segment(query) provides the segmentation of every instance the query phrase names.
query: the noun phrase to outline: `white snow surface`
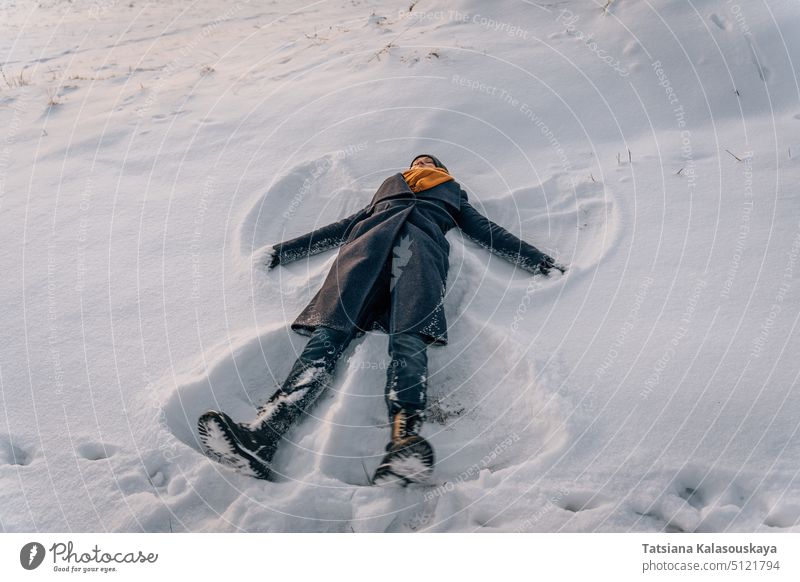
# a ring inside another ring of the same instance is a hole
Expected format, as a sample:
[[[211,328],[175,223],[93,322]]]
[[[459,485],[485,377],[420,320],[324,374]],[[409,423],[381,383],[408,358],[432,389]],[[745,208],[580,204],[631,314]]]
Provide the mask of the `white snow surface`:
[[[800,402],[798,395],[800,291],[800,6],[793,0],[615,0],[610,3],[583,0],[398,2],[375,0],[296,2],[0,0],[0,202],[3,323],[0,330],[0,529],[4,531],[304,531],[759,532],[800,531]],[[400,489],[365,487],[389,437],[383,393],[388,361],[386,335],[371,333],[353,342],[341,359],[332,387],[274,457],[281,482],[270,483],[240,475],[202,456],[196,440],[196,418],[213,407],[246,422],[280,385],[307,341],[288,327],[322,283],[336,251],[268,271],[261,265],[271,246],[363,208],[379,184],[424,151],[439,156],[485,215],[569,266],[567,274],[535,279],[452,231],[447,303],[450,344],[429,350],[429,419],[422,432],[437,451],[433,485]]]

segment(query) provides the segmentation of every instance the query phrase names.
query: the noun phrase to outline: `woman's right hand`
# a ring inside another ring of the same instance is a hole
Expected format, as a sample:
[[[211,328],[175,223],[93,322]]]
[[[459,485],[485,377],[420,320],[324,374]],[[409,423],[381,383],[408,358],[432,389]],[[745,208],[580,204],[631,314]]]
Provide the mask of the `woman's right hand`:
[[[553,258],[545,254],[539,265],[539,272],[548,278],[550,274],[550,270],[554,268],[560,271],[562,274],[566,271],[567,267],[561,264],[556,262]]]
[[[280,256],[276,249],[274,245],[268,247],[266,252],[264,256],[263,263],[267,268],[269,270],[271,270],[280,264]]]

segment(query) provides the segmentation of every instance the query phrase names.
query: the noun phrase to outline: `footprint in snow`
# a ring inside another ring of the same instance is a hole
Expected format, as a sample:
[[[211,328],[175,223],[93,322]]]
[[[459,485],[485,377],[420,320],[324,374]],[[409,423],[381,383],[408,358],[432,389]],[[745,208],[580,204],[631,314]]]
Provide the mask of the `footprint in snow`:
[[[765,526],[772,528],[780,528],[782,529],[794,527],[800,525],[800,504],[796,503],[785,503],[772,509],[763,522]]]
[[[155,493],[160,495],[168,490],[172,481],[172,466],[168,461],[161,450],[151,450],[133,458],[118,471],[116,481],[121,491],[128,495],[143,492]]]
[[[654,484],[632,494],[631,507],[639,517],[637,522],[644,526],[651,524],[652,529],[670,532],[713,532],[734,531],[740,528],[750,527],[755,511],[761,512],[762,503],[744,483],[734,475],[728,475],[721,471],[714,471],[701,468],[686,468],[667,485]]]
[[[725,17],[719,15],[715,13],[709,14],[709,19],[719,28],[726,31],[732,31],[733,27],[732,23]]]
[[[14,442],[16,440],[9,435],[0,435],[0,465],[23,466],[29,465],[32,461],[35,455],[31,451]]]
[[[96,461],[106,459],[114,455],[118,449],[116,446],[108,444],[96,442],[89,442],[78,445],[75,450],[78,455],[85,460]]]
[[[554,504],[567,511],[574,513],[589,511],[606,505],[612,501],[603,495],[591,490],[572,491],[556,500]]]

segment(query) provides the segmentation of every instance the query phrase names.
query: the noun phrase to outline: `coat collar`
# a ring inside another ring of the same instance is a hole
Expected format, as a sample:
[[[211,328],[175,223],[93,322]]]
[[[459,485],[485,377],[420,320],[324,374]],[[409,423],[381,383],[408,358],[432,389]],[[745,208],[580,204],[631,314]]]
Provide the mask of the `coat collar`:
[[[438,199],[448,204],[457,210],[460,209],[461,199],[461,189],[459,184],[454,180],[450,180],[424,191],[415,194],[404,180],[402,173],[396,173],[385,180],[377,190],[371,204],[373,205],[381,201],[389,199]]]

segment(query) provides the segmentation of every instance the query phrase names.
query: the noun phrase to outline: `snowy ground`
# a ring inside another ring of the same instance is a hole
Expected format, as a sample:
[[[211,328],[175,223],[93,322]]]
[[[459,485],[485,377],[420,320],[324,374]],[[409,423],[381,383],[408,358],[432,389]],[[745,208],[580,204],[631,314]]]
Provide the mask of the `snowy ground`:
[[[3,324],[0,331],[0,530],[18,531],[800,531],[800,402],[797,398],[800,344],[800,84],[800,8],[795,1],[653,0],[573,1],[429,2],[349,1],[291,2],[0,1],[0,199]],[[243,420],[276,389],[307,340],[287,328],[322,282],[334,252],[267,272],[258,266],[259,249],[342,217],[365,205],[380,182],[423,151],[439,155],[484,214],[572,267],[564,277],[533,279],[450,231],[451,269],[446,302],[451,344],[429,350],[431,418],[424,431],[439,455],[433,486],[395,490],[363,487],[388,438],[383,401],[387,337],[372,333],[353,343],[341,363],[334,387],[275,459],[283,482],[265,483],[230,472],[202,456],[195,441],[195,420],[206,408],[221,407]]]

